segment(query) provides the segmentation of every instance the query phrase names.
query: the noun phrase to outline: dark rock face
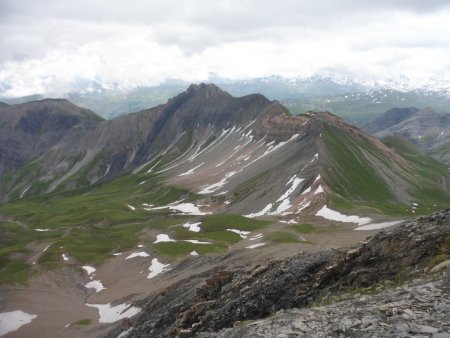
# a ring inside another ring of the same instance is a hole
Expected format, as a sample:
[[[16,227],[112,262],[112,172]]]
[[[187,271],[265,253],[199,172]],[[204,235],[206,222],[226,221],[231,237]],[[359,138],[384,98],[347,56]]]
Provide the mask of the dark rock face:
[[[192,85],[184,92],[169,100],[167,104],[160,107],[160,111],[154,122],[150,127],[145,138],[139,148],[133,162],[136,166],[148,160],[149,154],[155,154],[172,141],[174,136],[179,134],[187,130],[202,130],[212,125],[220,134],[221,129],[226,128],[232,125],[244,125],[265,112],[272,102],[261,95],[250,95],[238,98],[233,97],[216,86],[211,84],[201,84],[199,85]],[[146,114],[154,114],[154,108],[140,112]],[[286,109],[279,104],[279,109],[286,110]]]
[[[391,127],[404,121],[411,117],[420,110],[417,108],[411,107],[409,108],[394,108],[388,111],[382,116],[367,124],[362,128],[366,131],[371,134],[375,134],[378,132]]]
[[[355,292],[340,293],[335,302],[325,305],[299,309],[281,310],[269,318],[261,320],[241,323],[232,328],[224,329],[216,333],[203,332],[197,335],[202,338],[284,337],[387,337],[391,338],[416,336],[427,337],[450,337],[450,323],[448,319],[450,315],[450,276],[445,273],[438,276],[431,275],[415,279],[401,286],[385,288],[381,287],[377,288],[374,293],[366,294]]]
[[[66,100],[62,100],[44,99],[46,100],[32,102],[10,106],[0,106],[0,175],[7,171],[16,169],[26,162],[38,158],[47,152],[54,146],[72,129],[76,127],[86,130],[95,126],[102,119],[89,110],[83,109],[72,104]]]
[[[21,131],[25,133],[34,134],[38,134],[60,130],[66,130],[71,128],[80,122],[80,118],[75,116],[65,115],[51,115],[48,110],[44,109],[38,109],[32,110],[27,112],[27,115],[21,117],[16,127],[16,129]]]
[[[266,317],[281,309],[300,308],[310,303],[320,294],[331,294],[352,287],[367,287],[381,281],[413,275],[419,271],[426,270],[431,260],[438,255],[450,255],[450,209],[426,217],[422,217],[409,222],[391,231],[379,233],[369,241],[349,250],[331,251],[308,255],[299,255],[289,259],[275,260],[266,265],[238,268],[234,270],[219,271],[215,270],[195,276],[171,286],[163,293],[149,298],[143,313],[136,322],[129,337],[169,337],[182,336],[191,337],[200,332],[215,332],[221,329],[232,326],[239,321]],[[120,333],[119,328],[111,335]]]
[[[2,130],[0,137],[0,175],[8,171],[18,169],[26,163],[41,158],[40,171],[34,170],[31,176],[11,178],[4,185],[0,184],[4,199],[17,188],[23,190],[35,181],[44,181],[46,187],[44,191],[30,190],[34,193],[51,192],[78,170],[88,165],[92,168],[83,182],[93,183],[101,179],[111,178],[133,170],[170,149],[168,156],[180,156],[184,147],[200,142],[200,138],[208,131],[212,138],[219,136],[223,130],[235,126],[244,126],[261,116],[270,113],[287,113],[286,109],[277,102],[272,102],[261,95],[250,95],[239,98],[233,97],[214,85],[199,84],[191,86],[184,92],[169,100],[167,104],[107,121],[100,121],[100,117],[89,111],[78,107],[65,100],[44,100],[0,108],[0,126]],[[76,188],[80,183],[68,182],[65,188]],[[267,126],[260,125],[260,137],[266,134]],[[186,135],[174,143],[179,135]]]

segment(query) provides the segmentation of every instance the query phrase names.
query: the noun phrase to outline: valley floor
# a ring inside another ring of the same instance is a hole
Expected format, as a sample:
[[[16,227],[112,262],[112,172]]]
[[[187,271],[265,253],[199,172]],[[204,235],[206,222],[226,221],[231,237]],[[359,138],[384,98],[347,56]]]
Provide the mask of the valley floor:
[[[149,295],[159,293],[168,287],[193,276],[217,269],[233,269],[240,266],[264,264],[274,259],[290,257],[302,252],[306,253],[347,246],[363,241],[378,231],[354,231],[355,226],[350,224],[329,226],[329,222],[319,228],[324,231],[300,234],[305,243],[279,243],[268,241],[263,242],[264,238],[283,229],[287,225],[276,222],[264,228],[253,231],[247,238],[233,245],[228,253],[215,255],[211,254],[190,257],[171,263],[170,270],[152,279],[146,278],[149,266],[153,259],[159,256],[143,246],[110,259],[104,264],[96,268],[95,272],[88,275],[75,260],[69,256],[64,268],[54,271],[49,271],[32,276],[27,286],[3,287],[0,308],[2,313],[20,310],[37,316],[28,324],[6,334],[5,338],[64,336],[65,337],[96,337],[104,335],[113,327],[122,321],[118,315],[112,323],[99,323],[99,310],[85,304],[110,304],[114,306],[125,304],[143,308],[144,301]],[[94,288],[86,289],[85,284],[94,280],[100,280],[104,289],[96,293]],[[131,259],[125,259],[134,252],[149,252],[148,256],[137,256]],[[246,248],[255,244],[266,243],[253,249]],[[253,237],[259,238],[255,241],[249,240]],[[125,321],[124,328],[128,327]]]

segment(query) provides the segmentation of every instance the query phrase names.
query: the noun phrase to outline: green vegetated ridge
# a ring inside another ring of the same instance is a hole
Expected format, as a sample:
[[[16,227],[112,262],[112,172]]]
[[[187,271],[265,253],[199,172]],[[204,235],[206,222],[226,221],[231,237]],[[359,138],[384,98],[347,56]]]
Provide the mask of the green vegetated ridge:
[[[389,154],[384,154],[377,150],[373,144],[354,134],[345,132],[332,126],[325,126],[323,136],[328,162],[323,171],[324,179],[333,191],[331,201],[334,207],[348,209],[357,207],[392,215],[412,215],[411,205],[400,202],[395,193],[396,187],[389,185],[380,173],[379,168],[368,160],[368,155],[378,160],[380,165],[392,170],[407,183],[406,189],[414,203],[419,204],[413,212],[420,214],[446,207],[450,198],[450,190],[438,180],[445,182],[450,178],[446,167],[427,155],[420,152],[411,145],[406,146],[408,142],[404,140],[399,145],[397,141],[387,142],[396,152],[408,160],[408,168],[402,168],[395,164],[393,159],[389,158]],[[409,148],[414,148],[414,152],[407,153]]]
[[[429,212],[428,206],[434,206],[439,209],[446,208],[450,200],[450,172],[447,166],[436,160],[420,150],[400,135],[392,135],[383,140],[386,145],[393,149],[404,158],[413,163],[416,170],[414,174],[414,184],[412,184],[410,191],[412,195],[418,198],[421,202],[417,208],[419,212]]]

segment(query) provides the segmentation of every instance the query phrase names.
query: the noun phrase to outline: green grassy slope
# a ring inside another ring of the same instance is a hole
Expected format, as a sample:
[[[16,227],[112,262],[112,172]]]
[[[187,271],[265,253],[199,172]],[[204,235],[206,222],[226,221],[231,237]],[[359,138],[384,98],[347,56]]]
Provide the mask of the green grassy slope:
[[[94,185],[86,188],[63,193],[55,193],[44,195],[30,195],[9,203],[0,204],[0,213],[6,221],[0,223],[0,257],[0,283],[25,282],[30,275],[40,269],[51,269],[63,266],[62,253],[80,263],[99,265],[115,253],[130,250],[143,240],[147,247],[169,258],[169,259],[187,255],[194,250],[200,254],[223,252],[228,250],[229,246],[242,239],[238,235],[225,229],[253,230],[265,226],[267,222],[250,219],[237,215],[230,214],[198,216],[185,216],[173,214],[169,209],[144,210],[143,203],[155,206],[163,206],[176,201],[190,202],[201,198],[181,188],[165,186],[159,177],[151,174],[128,174],[108,183]],[[154,237],[145,236],[145,230],[168,234],[178,242],[173,242],[153,244]],[[197,233],[189,231],[181,226],[189,220],[202,221],[201,232]],[[44,247],[50,244],[49,248],[39,255],[35,265],[26,262],[29,257],[37,254],[35,247]],[[211,242],[207,245],[185,242],[192,239]],[[48,231],[39,231],[35,229],[43,229]]]
[[[417,209],[418,212],[429,212],[427,206],[433,205],[439,209],[448,207],[450,204],[450,172],[447,166],[429,156],[417,148],[400,135],[392,135],[383,140],[386,145],[393,149],[404,158],[409,160],[413,164],[416,169],[414,176],[414,183],[410,193],[421,201]]]
[[[363,207],[387,214],[398,215],[411,214],[411,205],[400,201],[405,199],[398,196],[399,187],[388,183],[385,177],[387,170],[391,170],[396,176],[390,177],[408,193],[408,199],[419,205],[414,209],[414,213],[425,213],[441,208],[447,207],[450,202],[450,189],[441,183],[449,180],[450,176],[446,167],[430,157],[415,149],[413,153],[407,151],[413,145],[406,146],[406,140],[401,143],[393,140],[388,144],[408,161],[407,166],[401,166],[392,159],[388,153],[383,153],[367,139],[356,134],[345,132],[335,127],[325,126],[323,134],[323,141],[326,149],[327,163],[323,171],[324,180],[334,193],[331,197],[333,205],[339,208],[346,208]]]
[[[142,203],[162,205],[184,198],[191,199],[191,194],[184,190],[172,187],[164,187],[154,175],[126,175],[107,184],[94,186],[61,194],[56,193],[42,196],[35,195],[0,205],[0,215],[12,222],[0,222],[0,232],[7,235],[1,237],[2,257],[0,261],[0,272],[3,281],[20,281],[24,278],[11,267],[15,266],[19,272],[29,271],[30,266],[17,263],[14,253],[26,252],[28,246],[38,243],[52,243],[51,247],[39,258],[40,266],[55,267],[61,265],[61,254],[65,253],[82,263],[100,264],[115,252],[130,249],[138,243],[140,232],[147,227],[163,229],[171,225],[183,222],[183,217],[169,215],[169,210],[158,210],[151,212],[143,210]],[[128,205],[141,206],[134,211],[129,208]],[[48,231],[40,232],[34,229],[48,229]]]

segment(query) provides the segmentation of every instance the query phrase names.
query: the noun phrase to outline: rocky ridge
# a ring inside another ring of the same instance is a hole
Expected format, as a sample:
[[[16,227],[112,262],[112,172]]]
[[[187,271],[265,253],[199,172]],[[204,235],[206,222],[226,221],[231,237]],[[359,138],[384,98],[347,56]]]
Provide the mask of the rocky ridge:
[[[340,301],[329,305],[300,309],[280,310],[275,315],[263,320],[237,323],[234,328],[226,329],[214,334],[208,333],[201,333],[199,337],[229,338],[250,337],[277,337],[281,338],[300,337],[423,337],[450,338],[450,277],[448,271],[438,277],[416,279],[404,285],[387,289],[373,295],[367,295],[359,293],[347,293],[340,296]]]
[[[49,142],[33,142],[32,138],[27,139],[15,128],[4,141],[0,136],[0,147],[14,152],[6,156],[17,170],[10,170],[0,177],[0,201],[10,201],[34,195],[57,194],[80,188],[89,188],[107,183],[123,175],[141,175],[144,182],[155,176],[169,186],[181,187],[195,194],[222,197],[230,203],[223,205],[212,205],[207,212],[225,212],[256,217],[296,215],[303,211],[312,214],[335,198],[353,202],[377,213],[389,204],[388,208],[407,208],[414,203],[427,211],[447,207],[439,202],[446,199],[450,192],[447,187],[448,171],[444,165],[432,163],[427,156],[421,160],[420,166],[412,160],[403,158],[377,139],[327,112],[294,116],[277,101],[271,101],[259,94],[236,98],[214,85],[193,85],[163,105],[106,121],[89,120],[89,127],[78,124],[70,125],[58,133],[52,132],[55,123],[46,110],[33,110],[31,119],[26,120],[25,128],[31,136],[36,129],[40,141],[47,139],[41,133],[48,134]],[[10,106],[2,109],[27,109],[50,102],[56,107],[72,105],[66,100],[45,100],[34,103]],[[76,120],[80,112],[64,115],[64,120]],[[16,138],[24,144],[24,148],[11,146]],[[27,156],[29,148],[33,157]]]
[[[354,247],[305,255],[301,253],[292,258],[273,260],[266,264],[235,268],[224,267],[195,276],[171,286],[160,294],[149,297],[144,306],[144,311],[136,321],[128,337],[192,337],[198,334],[203,337],[242,337],[263,332],[270,335],[277,333],[284,337],[289,336],[286,327],[297,335],[308,334],[313,336],[351,334],[346,331],[351,329],[355,336],[384,334],[413,333],[421,334],[448,333],[448,323],[444,320],[449,312],[448,293],[448,276],[444,275],[433,281],[420,280],[391,289],[372,297],[354,296],[357,288],[372,288],[394,281],[400,285],[408,280],[424,276],[437,263],[450,259],[450,209],[425,217],[421,217],[406,223],[395,229],[379,233],[371,239]],[[326,307],[300,309],[313,305],[320,299],[330,299],[337,294],[353,291],[340,302]],[[317,312],[330,313],[325,325],[317,321],[292,329],[290,318],[307,323]],[[286,319],[281,312],[267,320],[226,331],[221,330],[235,326],[242,321],[263,318],[289,308],[300,308],[286,313]],[[280,324],[270,328],[271,322],[278,320]],[[120,334],[121,329],[117,328],[110,335]],[[420,316],[421,312],[427,312],[429,316]],[[384,303],[384,311],[378,311]],[[407,321],[403,316],[411,316]]]

